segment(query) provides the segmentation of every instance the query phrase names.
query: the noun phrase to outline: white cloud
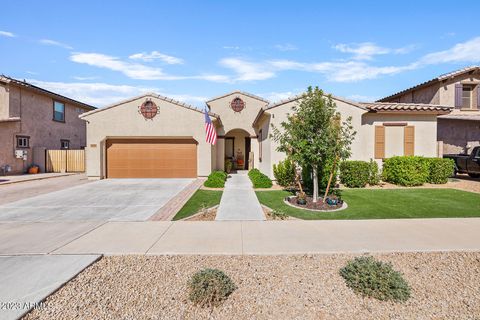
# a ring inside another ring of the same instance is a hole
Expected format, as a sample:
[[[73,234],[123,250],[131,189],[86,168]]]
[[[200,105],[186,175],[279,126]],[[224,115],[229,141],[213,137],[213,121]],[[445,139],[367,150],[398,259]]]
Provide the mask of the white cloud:
[[[52,82],[30,79],[27,81],[40,87],[66,96],[73,99],[98,107],[102,107],[111,104],[136,96],[150,92],[153,92],[177,100],[192,104],[196,104],[200,107],[203,107],[204,103],[207,99],[206,97],[186,94],[175,94],[163,93],[160,89],[153,87],[122,85],[114,85],[105,83],[63,82]]]
[[[73,49],[71,46],[64,43],[49,39],[42,39],[38,42],[44,45],[56,46],[59,47],[70,50]]]
[[[146,61],[147,62],[158,60],[168,64],[182,64],[184,63],[183,59],[176,57],[164,54],[157,51],[153,51],[149,53],[144,52],[133,54],[129,56],[130,59]]]
[[[224,46],[221,48],[225,49],[230,50],[239,50],[241,49],[240,46]]]
[[[332,62],[309,63],[305,63],[289,60],[273,60],[268,62],[271,65],[277,70],[293,70],[319,73],[324,75],[328,80],[336,82],[352,82],[369,79],[374,79],[381,75],[389,75],[416,68],[416,65],[398,66],[392,66],[380,67],[372,66],[364,62],[358,61]]]
[[[278,101],[287,99],[300,93],[300,92],[286,91],[284,92],[272,92],[262,93],[256,94],[259,96],[264,98],[269,101],[273,103]]]
[[[76,80],[82,81],[93,80],[98,79],[98,77],[96,76],[73,76],[72,78]]]
[[[455,63],[475,63],[480,61],[480,37],[477,37],[463,43],[459,43],[447,50],[431,53],[424,56],[420,61],[421,63],[428,64]]]
[[[400,48],[395,49],[383,47],[379,46],[374,43],[370,42],[362,42],[364,43],[352,44],[336,44],[333,48],[343,53],[349,53],[353,54],[352,59],[357,60],[371,60],[375,55],[396,54],[404,54],[412,51],[415,47],[411,45]]]
[[[379,99],[379,97],[375,96],[369,96],[357,94],[353,94],[346,97],[347,99],[360,102],[370,102],[375,101]]]
[[[285,43],[287,44],[279,44],[275,45],[275,48],[280,51],[294,51],[299,49],[294,45],[289,43]]]
[[[115,85],[93,82],[95,83],[71,82],[50,82],[32,79],[27,81],[40,87],[66,96],[70,98],[96,106],[103,106],[137,95],[148,92],[156,91],[156,88],[140,87],[125,85]]]
[[[236,76],[234,80],[241,81],[264,80],[274,77],[275,73],[272,71],[268,70],[268,66],[262,64],[250,62],[242,59],[236,58],[225,58],[220,61],[221,65],[227,68],[231,69],[236,72]]]
[[[9,37],[16,37],[16,35],[11,32],[5,31],[0,30],[0,36]]]
[[[97,53],[75,53],[71,55],[70,59],[74,62],[80,63],[111,70],[121,72],[132,79],[147,80],[172,79],[172,77],[166,75],[160,68],[150,67],[135,63],[125,62],[115,57]]]
[[[186,80],[190,79],[205,80],[215,82],[228,82],[229,78],[223,75],[207,74],[188,76],[177,76],[164,73],[161,68],[147,66],[142,64],[123,61],[118,58],[98,53],[73,53],[70,57],[71,61],[78,63],[80,63],[123,73],[130,78],[140,80]]]

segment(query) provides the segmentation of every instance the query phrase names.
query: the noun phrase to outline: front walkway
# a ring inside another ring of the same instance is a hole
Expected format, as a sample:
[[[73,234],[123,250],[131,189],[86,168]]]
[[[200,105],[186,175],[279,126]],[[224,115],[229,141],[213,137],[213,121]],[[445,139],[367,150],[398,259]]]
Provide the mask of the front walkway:
[[[266,220],[261,206],[256,196],[246,170],[242,170],[235,174],[231,174],[225,183],[225,187],[216,216],[216,220],[225,221]]]
[[[162,221],[88,223],[54,222],[28,223],[10,222],[0,224],[0,255],[37,254],[108,254],[112,255],[135,254],[163,255],[168,254],[200,254],[255,255],[345,253],[439,251],[480,251],[480,218],[448,218],[443,219],[351,220],[325,221],[307,221],[301,220],[273,221]]]

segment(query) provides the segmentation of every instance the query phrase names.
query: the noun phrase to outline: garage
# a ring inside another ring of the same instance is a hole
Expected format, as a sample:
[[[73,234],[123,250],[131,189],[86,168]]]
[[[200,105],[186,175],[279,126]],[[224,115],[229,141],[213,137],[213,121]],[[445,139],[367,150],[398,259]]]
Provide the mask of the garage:
[[[106,172],[107,178],[193,178],[197,177],[197,142],[193,139],[108,139],[106,145]]]

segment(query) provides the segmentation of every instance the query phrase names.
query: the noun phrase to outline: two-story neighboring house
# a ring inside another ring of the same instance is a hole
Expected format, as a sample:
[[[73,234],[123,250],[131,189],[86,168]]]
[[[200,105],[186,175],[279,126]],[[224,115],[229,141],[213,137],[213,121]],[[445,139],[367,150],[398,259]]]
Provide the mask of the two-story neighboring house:
[[[86,123],[79,118],[79,114],[95,109],[94,107],[38,87],[31,84],[4,76],[0,76],[0,167],[11,166],[11,174],[25,172],[28,167],[38,159],[44,157],[45,149],[80,149],[86,147]]]
[[[437,140],[444,154],[453,153],[469,153],[473,147],[480,145],[480,66],[471,66],[438,77],[379,100],[379,102],[395,102],[418,103],[435,104],[446,105],[454,108],[450,114],[438,116],[437,135]]]

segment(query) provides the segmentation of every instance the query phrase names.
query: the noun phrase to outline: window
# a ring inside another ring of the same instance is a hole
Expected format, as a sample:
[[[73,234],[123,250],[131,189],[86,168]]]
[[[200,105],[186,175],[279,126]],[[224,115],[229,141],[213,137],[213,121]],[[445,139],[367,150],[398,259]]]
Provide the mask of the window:
[[[259,129],[259,136],[258,134],[259,144],[259,162],[262,162],[262,141],[263,137],[262,136],[263,132],[262,128],[260,131]]]
[[[70,141],[68,140],[63,140],[62,138],[61,143],[61,149],[69,149],[70,145],[69,147]]]
[[[29,137],[27,136],[16,136],[17,149],[18,148],[29,148]]]
[[[473,86],[469,85],[463,85],[462,88],[462,108],[467,109],[473,108],[472,107],[472,100]]]
[[[65,122],[65,106],[64,104],[60,102],[54,101],[53,112],[53,119],[54,121]]]

